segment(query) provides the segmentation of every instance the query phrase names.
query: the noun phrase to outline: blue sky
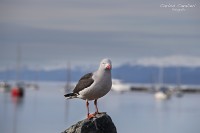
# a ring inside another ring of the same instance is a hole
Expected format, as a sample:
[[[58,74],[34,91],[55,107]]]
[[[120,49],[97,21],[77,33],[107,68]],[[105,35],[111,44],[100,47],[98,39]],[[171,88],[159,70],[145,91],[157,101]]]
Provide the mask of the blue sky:
[[[29,0],[4,0],[0,2],[0,46],[0,68],[16,66],[17,47],[20,45],[21,51],[22,65],[33,67],[36,66],[49,68],[65,66],[69,60],[72,65],[93,65],[98,63],[102,58],[107,57],[111,58],[115,67],[116,66],[127,62],[132,63],[139,63],[147,65],[167,60],[164,64],[168,63],[175,64],[184,64],[199,65],[200,59],[200,19],[199,15],[200,9],[200,3],[196,0],[156,0],[150,2],[146,0],[103,0],[99,1],[85,0]],[[170,5],[195,5],[195,7],[187,8],[182,12],[172,11],[171,7],[166,8],[160,7],[161,4]]]

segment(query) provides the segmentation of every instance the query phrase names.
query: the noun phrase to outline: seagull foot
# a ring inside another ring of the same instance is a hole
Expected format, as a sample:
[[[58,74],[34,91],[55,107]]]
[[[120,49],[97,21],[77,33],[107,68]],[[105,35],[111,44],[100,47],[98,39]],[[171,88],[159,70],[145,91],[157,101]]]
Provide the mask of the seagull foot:
[[[95,117],[95,114],[89,114],[88,113],[87,118],[89,121],[90,119]]]

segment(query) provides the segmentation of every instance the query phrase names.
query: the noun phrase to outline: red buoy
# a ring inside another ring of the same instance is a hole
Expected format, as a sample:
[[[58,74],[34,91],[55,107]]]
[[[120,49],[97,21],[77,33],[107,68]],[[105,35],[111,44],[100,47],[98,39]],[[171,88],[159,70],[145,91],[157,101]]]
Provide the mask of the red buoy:
[[[11,92],[11,95],[14,97],[23,97],[24,90],[23,89],[23,88],[18,87],[14,87]]]

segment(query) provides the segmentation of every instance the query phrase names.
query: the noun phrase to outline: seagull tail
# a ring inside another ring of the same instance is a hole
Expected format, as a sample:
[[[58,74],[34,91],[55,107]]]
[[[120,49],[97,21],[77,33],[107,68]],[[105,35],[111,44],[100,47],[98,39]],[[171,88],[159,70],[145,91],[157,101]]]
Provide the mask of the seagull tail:
[[[75,93],[69,93],[64,95],[66,99],[68,99],[77,98],[77,94]]]

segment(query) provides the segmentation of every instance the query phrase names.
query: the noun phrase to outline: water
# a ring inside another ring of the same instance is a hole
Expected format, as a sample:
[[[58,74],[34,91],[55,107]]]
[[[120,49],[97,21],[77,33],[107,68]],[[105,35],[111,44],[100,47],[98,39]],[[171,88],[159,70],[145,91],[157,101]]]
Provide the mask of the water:
[[[133,92],[128,92],[121,94],[113,92],[108,92],[110,93],[98,101],[99,110],[107,112],[111,117],[117,128],[118,133],[188,133],[199,133],[200,131],[200,94],[185,94],[181,99],[174,96],[170,99],[165,101],[156,101],[152,95],[154,94]],[[24,98],[20,100],[12,99],[10,94],[0,93],[0,132],[3,133],[59,133],[65,130],[66,128],[80,120],[84,119],[86,115],[85,101],[79,99],[69,100],[64,100],[62,87],[64,83],[40,83],[40,90],[26,90]],[[94,107],[93,102],[90,102],[90,106],[91,112],[94,112]]]

